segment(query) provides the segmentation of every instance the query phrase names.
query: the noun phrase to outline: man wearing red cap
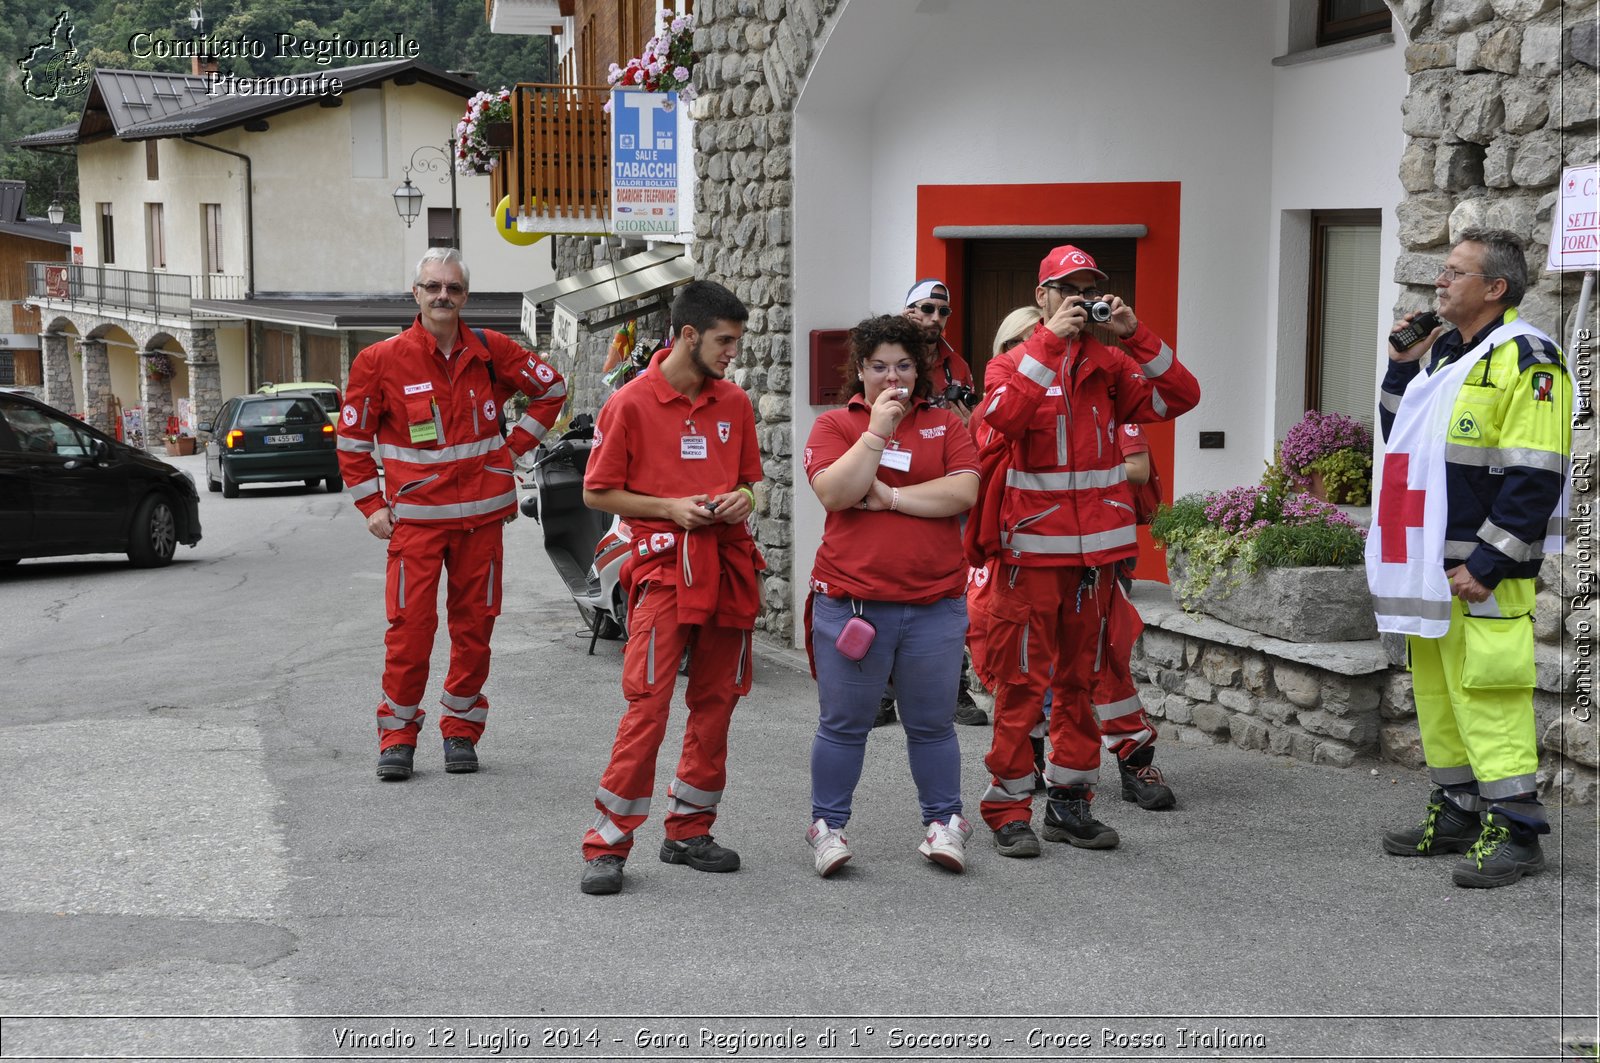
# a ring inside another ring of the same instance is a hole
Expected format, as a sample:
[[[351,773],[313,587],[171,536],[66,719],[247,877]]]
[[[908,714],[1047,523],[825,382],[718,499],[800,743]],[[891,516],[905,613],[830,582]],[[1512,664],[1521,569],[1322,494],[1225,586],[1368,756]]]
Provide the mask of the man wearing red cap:
[[[1010,443],[1010,464],[994,515],[1000,550],[990,596],[986,670],[997,678],[993,742],[985,763],[993,776],[980,806],[1002,856],[1038,856],[1040,843],[1030,826],[1034,768],[1029,733],[1042,719],[1045,691],[1053,696],[1043,838],[1086,848],[1113,848],[1120,838],[1089,811],[1103,746],[1091,694],[1096,674],[1106,663],[1118,562],[1137,555],[1135,512],[1117,437],[1122,424],[1168,420],[1195,407],[1200,385],[1164,342],[1138,320],[1131,306],[1098,290],[1106,276],[1082,249],[1069,245],[1056,248],[1041,262],[1036,298],[1044,319],[1010,358],[991,361],[985,378],[984,421]],[[1127,351],[1106,347],[1087,331],[1090,319],[1103,323],[1122,341]]]

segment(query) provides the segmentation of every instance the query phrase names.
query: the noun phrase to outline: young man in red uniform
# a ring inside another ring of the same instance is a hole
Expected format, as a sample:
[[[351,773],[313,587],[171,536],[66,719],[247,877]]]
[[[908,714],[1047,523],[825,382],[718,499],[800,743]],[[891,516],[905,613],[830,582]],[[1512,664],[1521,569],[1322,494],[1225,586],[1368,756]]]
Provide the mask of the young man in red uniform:
[[[395,782],[411,777],[415,747],[425,715],[421,707],[438,620],[437,592],[442,570],[447,570],[447,611],[452,656],[441,699],[446,772],[477,771],[476,745],[483,732],[489,704],[481,690],[489,672],[491,632],[501,607],[502,528],[517,512],[513,457],[536,445],[559,415],[567,394],[564,381],[549,364],[498,332],[469,330],[459,318],[469,294],[468,272],[459,250],[434,248],[419,260],[412,290],[420,311],[410,330],[360,351],[352,367],[339,426],[338,448],[342,476],[372,535],[388,542],[386,659],[377,718],[380,746],[377,777]],[[526,413],[502,439],[498,413],[517,390],[531,399]],[[375,453],[384,461],[381,487]]]
[[[1169,420],[1197,405],[1200,385],[1162,340],[1138,321],[1131,306],[1097,289],[1105,277],[1086,252],[1067,244],[1053,250],[1041,263],[1036,298],[1045,319],[1009,359],[995,359],[986,374],[983,421],[1010,442],[1010,462],[1002,490],[979,496],[999,510],[981,519],[998,530],[999,555],[989,591],[988,672],[997,678],[993,744],[985,762],[993,775],[980,807],[1002,856],[1037,856],[1040,845],[1030,826],[1034,771],[1028,734],[1042,717],[1045,689],[1053,693],[1044,838],[1087,848],[1112,848],[1119,836],[1089,812],[1103,746],[1090,691],[1110,619],[1117,562],[1137,555],[1135,513],[1116,434],[1123,423]],[[1127,345],[1128,353],[1105,346],[1089,335],[1087,303],[1102,301],[1110,308],[1106,325]]]
[[[629,637],[624,651],[623,690],[627,703],[595,801],[598,817],[581,842],[586,865],[579,889],[588,894],[614,894],[622,889],[623,866],[651,804],[657,756],[683,651],[692,645],[686,695],[689,714],[677,774],[670,785],[661,860],[710,872],[731,872],[740,867],[738,853],[715,843],[710,833],[724,789],[727,734],[732,711],[752,681],[751,634],[761,598],[757,572],[765,567],[746,524],[762,469],[753,410],[745,391],[727,379],[749,312],[736,296],[712,281],[687,284],[671,305],[676,332],[672,347],[657,353],[649,370],[612,396],[601,411],[585,476],[585,504],[629,519],[635,544],[620,578],[629,597]]]

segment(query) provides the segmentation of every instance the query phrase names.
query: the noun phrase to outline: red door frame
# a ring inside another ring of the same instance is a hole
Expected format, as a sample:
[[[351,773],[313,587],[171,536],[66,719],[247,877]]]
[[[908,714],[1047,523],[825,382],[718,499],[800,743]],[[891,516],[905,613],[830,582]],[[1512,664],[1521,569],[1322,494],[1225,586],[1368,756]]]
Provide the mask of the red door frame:
[[[965,240],[944,240],[932,234],[937,226],[1068,225],[1144,224],[1148,233],[1136,241],[1136,290],[1131,301],[1141,320],[1176,349],[1181,189],[1180,182],[1123,182],[1109,183],[918,185],[916,276],[944,278],[950,289],[954,309],[947,333],[961,335],[965,272]],[[1157,468],[1161,471],[1163,498],[1171,501],[1174,444],[1172,422],[1145,426]],[[1148,532],[1141,528],[1141,554],[1136,574],[1143,579],[1166,580],[1164,557],[1149,545]]]

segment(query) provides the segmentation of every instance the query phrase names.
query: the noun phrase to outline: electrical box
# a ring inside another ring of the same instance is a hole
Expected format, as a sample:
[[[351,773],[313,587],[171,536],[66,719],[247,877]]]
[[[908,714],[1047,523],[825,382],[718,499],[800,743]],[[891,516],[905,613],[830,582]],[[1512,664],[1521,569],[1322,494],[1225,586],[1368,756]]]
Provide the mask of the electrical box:
[[[848,358],[848,329],[820,329],[810,331],[810,404],[820,406],[836,406],[843,401],[846,389],[845,364]]]

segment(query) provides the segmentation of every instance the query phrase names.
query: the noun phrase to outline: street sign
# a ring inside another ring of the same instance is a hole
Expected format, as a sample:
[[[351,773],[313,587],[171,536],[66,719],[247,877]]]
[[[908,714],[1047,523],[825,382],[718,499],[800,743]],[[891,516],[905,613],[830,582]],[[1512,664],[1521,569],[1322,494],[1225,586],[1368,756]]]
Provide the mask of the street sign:
[[[1547,269],[1553,272],[1593,271],[1600,268],[1600,220],[1597,216],[1597,184],[1600,180],[1600,166],[1590,165],[1565,169],[1560,182],[1559,201],[1555,209],[1547,259]]]
[[[552,305],[551,335],[550,346],[552,350],[571,351],[576,348],[579,337],[579,323],[577,317],[558,303]]]
[[[677,92],[651,93],[638,90],[613,89],[612,96],[612,179],[611,202],[613,232],[620,235],[677,237],[681,230],[680,208],[681,168],[693,168],[692,143],[684,133],[689,128]]]

